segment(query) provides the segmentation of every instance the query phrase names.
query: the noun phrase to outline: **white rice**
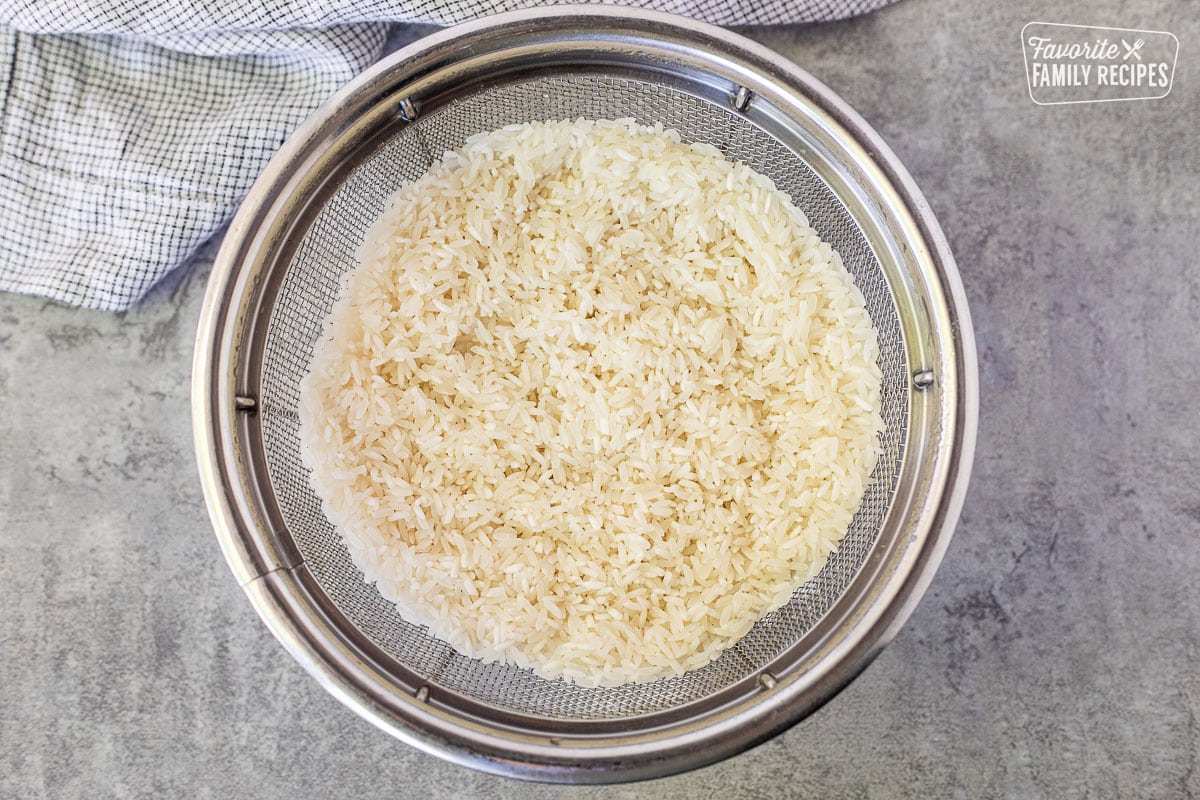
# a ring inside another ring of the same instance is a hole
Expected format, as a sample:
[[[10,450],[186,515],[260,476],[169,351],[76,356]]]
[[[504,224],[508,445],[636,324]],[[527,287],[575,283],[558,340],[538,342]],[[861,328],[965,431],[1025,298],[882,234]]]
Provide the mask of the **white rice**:
[[[695,669],[714,659],[820,569],[847,531],[878,455],[880,388],[876,333],[851,276],[790,200],[770,180],[704,144],[682,145],[676,132],[620,120],[518,125],[475,137],[393,197],[360,250],[360,265],[348,275],[301,387],[301,435],[314,486],[359,568],[404,615],[470,657],[511,662],[545,676],[594,686],[649,681]]]

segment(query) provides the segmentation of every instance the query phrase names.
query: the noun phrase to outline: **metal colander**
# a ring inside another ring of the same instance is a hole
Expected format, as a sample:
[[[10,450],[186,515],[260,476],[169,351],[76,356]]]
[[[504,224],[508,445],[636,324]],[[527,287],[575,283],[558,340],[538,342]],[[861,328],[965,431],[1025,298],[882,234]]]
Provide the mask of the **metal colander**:
[[[718,29],[665,15],[590,7],[503,15],[432,36],[392,56],[338,93],[318,111],[272,161],[234,220],[215,266],[198,335],[193,391],[197,451],[209,508],[227,558],[266,624],[332,693],[377,725],[418,746],[482,769],[538,779],[589,782],[647,777],[696,766],[738,751],[797,721],[849,681],[892,636],[926,586],[948,541],[966,483],[975,423],[974,353],[964,299],[948,251],[927,207],[895,159],[856,115],[807,75],[756,45]],[[357,571],[309,484],[298,437],[298,386],[353,254],[388,196],[471,135],[514,123],[575,118],[629,118],[677,129],[685,141],[703,141],[774,179],[839,253],[861,289],[879,334],[883,390],[883,453],[846,538],[823,570],[714,662],[678,677],[612,688],[588,688],[465,657],[400,616]]]

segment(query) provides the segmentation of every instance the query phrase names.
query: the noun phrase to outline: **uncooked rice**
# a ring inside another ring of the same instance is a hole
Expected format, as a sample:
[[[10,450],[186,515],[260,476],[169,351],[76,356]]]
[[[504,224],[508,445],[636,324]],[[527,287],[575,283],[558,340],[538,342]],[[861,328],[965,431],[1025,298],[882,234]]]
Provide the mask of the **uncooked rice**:
[[[301,434],[312,483],[356,563],[401,614],[470,657],[511,662],[545,676],[594,686],[651,681],[701,667],[733,644],[819,570],[847,531],[878,456],[881,381],[876,334],[861,295],[838,255],[772,181],[705,144],[683,144],[677,132],[632,121],[582,121],[512,126],[473,138],[393,196],[361,247],[358,266],[347,275],[301,388]]]

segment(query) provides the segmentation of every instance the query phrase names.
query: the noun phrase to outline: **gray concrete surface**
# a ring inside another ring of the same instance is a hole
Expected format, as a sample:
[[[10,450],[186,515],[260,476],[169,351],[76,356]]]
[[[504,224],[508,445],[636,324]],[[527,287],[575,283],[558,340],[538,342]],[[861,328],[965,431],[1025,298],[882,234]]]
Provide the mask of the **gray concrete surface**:
[[[80,312],[24,297],[0,298],[0,797],[228,797],[455,798],[478,797],[1180,798],[1200,796],[1200,417],[1200,199],[1199,22],[1192,2],[905,0],[887,10],[853,22],[750,33],[803,65],[843,95],[884,135],[923,187],[958,255],[981,346],[982,407],[978,459],[962,523],[932,588],[897,641],[854,684],[809,720],[747,754],[688,775],[605,790],[531,786],[475,774],[413,751],[368,726],[317,687],[263,629],[223,563],[206,519],[190,450],[188,383],[192,337],[207,270],[206,259],[173,276],[141,306],[123,316]],[[1174,91],[1164,101],[1038,108],[1027,97],[1018,31],[1030,19],[1168,29],[1182,42]]]

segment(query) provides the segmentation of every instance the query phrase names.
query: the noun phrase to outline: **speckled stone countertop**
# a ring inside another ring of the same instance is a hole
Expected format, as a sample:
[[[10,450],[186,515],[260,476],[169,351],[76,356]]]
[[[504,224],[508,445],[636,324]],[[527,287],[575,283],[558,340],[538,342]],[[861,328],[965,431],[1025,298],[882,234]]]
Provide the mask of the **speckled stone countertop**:
[[[900,636],[860,678],[813,717],[749,753],[688,775],[606,789],[533,786],[476,774],[414,751],[362,722],[309,679],[262,627],[222,560],[206,516],[193,463],[188,401],[191,348],[212,249],[126,315],[81,312],[27,297],[0,297],[0,797],[506,798],[595,797],[1200,798],[1200,49],[1200,19],[1191,0],[993,3],[982,0],[905,0],[862,20],[749,34],[796,61],[845,97],[888,141],[925,191],[956,253],[974,316],[980,351],[982,402],[978,456],[962,522],[933,586]],[[1165,100],[1039,108],[1027,95],[1020,27],[1033,20],[1171,30],[1181,43],[1174,89]]]

